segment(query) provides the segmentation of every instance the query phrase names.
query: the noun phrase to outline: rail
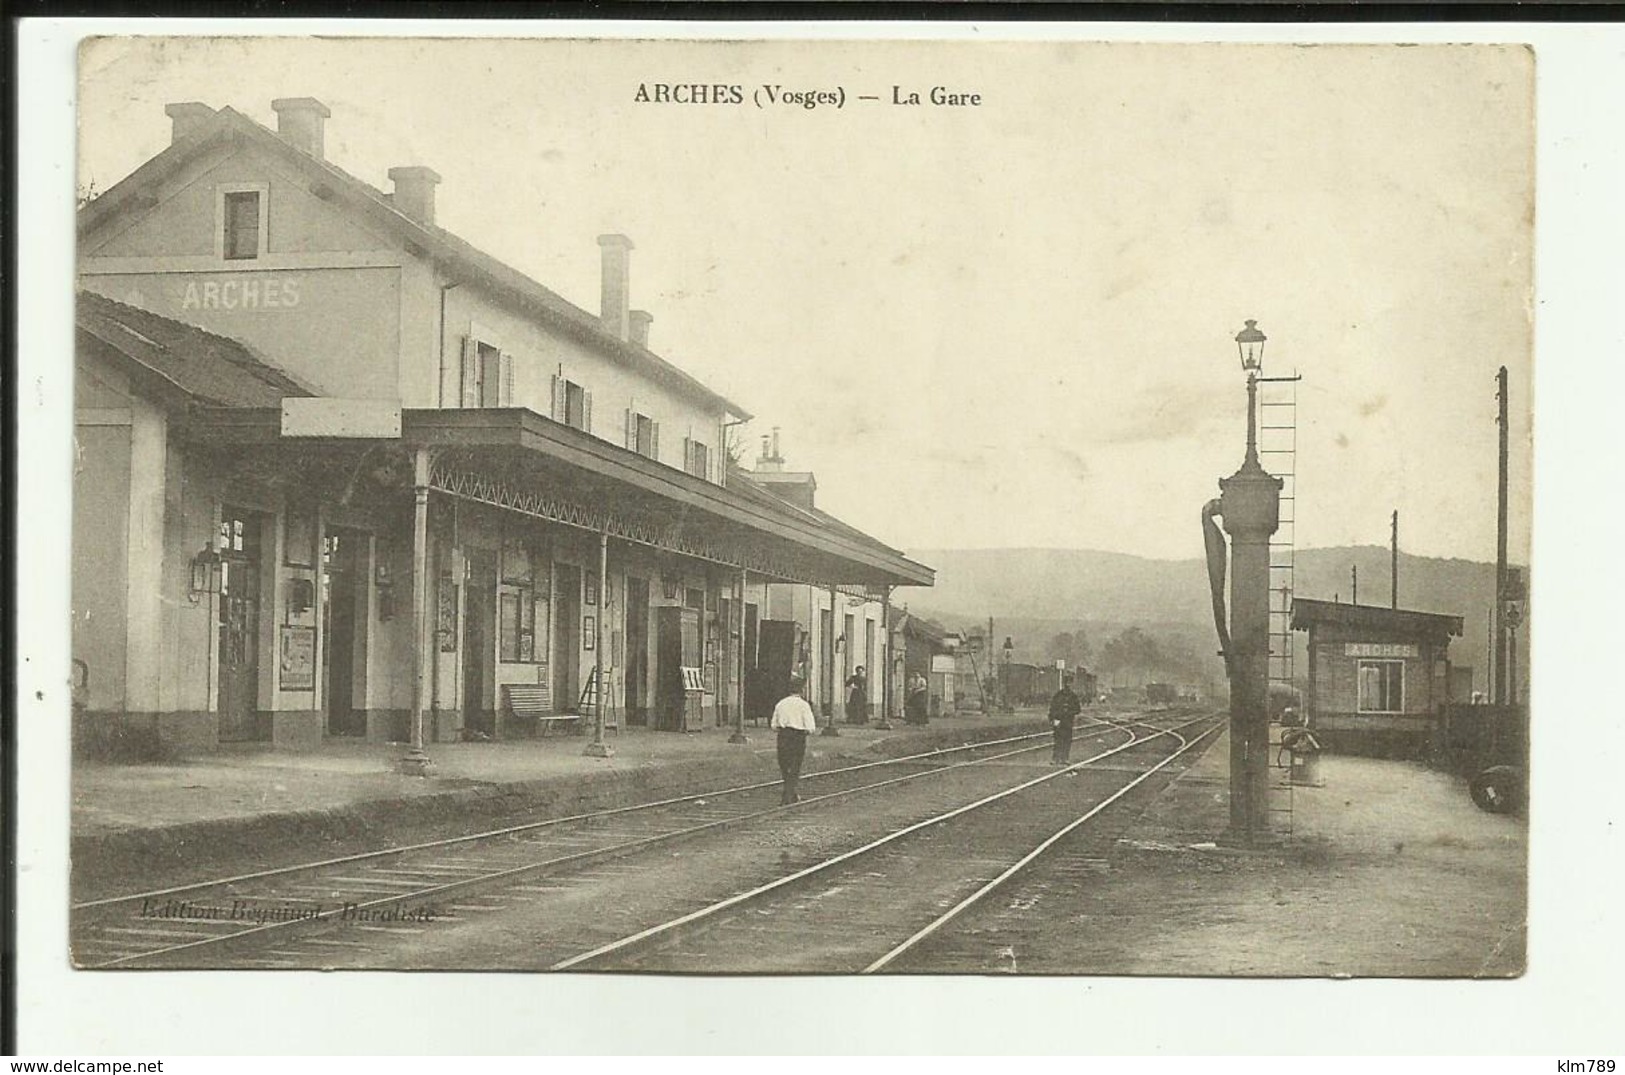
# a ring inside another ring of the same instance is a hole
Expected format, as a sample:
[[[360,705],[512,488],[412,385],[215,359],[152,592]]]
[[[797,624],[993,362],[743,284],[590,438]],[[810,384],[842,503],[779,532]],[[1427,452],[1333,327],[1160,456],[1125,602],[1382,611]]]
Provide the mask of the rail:
[[[906,826],[856,848],[841,853],[746,891],[715,902],[686,914],[555,963],[548,969],[558,971],[578,969],[607,956],[637,948],[719,914],[788,887],[890,845],[909,836],[1099,762],[1127,750],[1169,735],[1175,736],[1182,744],[1176,755],[1189,746],[1177,730],[1213,719],[1204,717],[1167,729],[1157,729],[1148,735],[1131,735],[1130,741],[1080,761]]]
[[[1049,733],[1035,733],[965,744],[807,774],[805,780],[825,779],[907,764],[929,763],[933,767],[812,797],[796,805],[752,810],[625,841],[484,872],[464,878],[363,899],[364,889],[350,905],[357,912],[378,911],[393,905],[425,901],[510,882],[523,876],[626,855],[790,809],[798,809],[1047,748]],[[366,852],[79,903],[71,908],[79,918],[103,919],[120,906],[186,898],[246,884],[282,881],[420,852],[437,852],[564,826],[694,804],[706,805],[723,797],[779,787],[779,781],[765,781],[673,797],[659,801],[544,820],[474,834]],[[311,925],[308,920],[296,919],[243,926],[222,934],[142,949],[83,964],[93,968],[121,967],[169,956],[255,941]],[[1134,735],[1121,722],[1097,719],[1086,727],[1093,734],[1116,731]],[[97,921],[75,923],[76,948],[94,937]],[[941,762],[946,757],[1015,745],[1028,744],[961,762]],[[182,924],[203,928],[209,923],[188,922]],[[356,878],[338,879],[354,886]]]

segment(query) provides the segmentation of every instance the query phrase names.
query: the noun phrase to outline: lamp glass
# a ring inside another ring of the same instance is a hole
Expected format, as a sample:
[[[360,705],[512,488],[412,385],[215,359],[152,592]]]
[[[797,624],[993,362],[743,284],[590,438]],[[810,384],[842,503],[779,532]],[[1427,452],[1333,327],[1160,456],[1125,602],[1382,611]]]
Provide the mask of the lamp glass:
[[[221,574],[222,558],[210,544],[197,554],[192,563],[192,578],[191,589],[194,594],[218,594],[221,589]]]
[[[1258,329],[1256,320],[1247,319],[1243,329],[1235,338],[1241,363],[1244,370],[1250,373],[1257,373],[1261,368],[1262,358],[1267,337]]]

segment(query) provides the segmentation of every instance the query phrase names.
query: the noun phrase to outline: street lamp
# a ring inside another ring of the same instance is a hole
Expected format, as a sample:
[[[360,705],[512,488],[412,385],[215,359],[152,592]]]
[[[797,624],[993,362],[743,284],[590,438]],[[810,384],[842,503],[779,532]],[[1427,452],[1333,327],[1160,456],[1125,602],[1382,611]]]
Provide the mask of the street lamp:
[[[1261,372],[1262,358],[1267,337],[1257,326],[1256,320],[1248,318],[1242,331],[1235,337],[1242,366],[1250,375],[1256,375]]]
[[[1243,329],[1235,338],[1242,367],[1247,374],[1248,416],[1246,460],[1253,468],[1262,470],[1257,453],[1257,384],[1260,378],[1262,358],[1267,337],[1257,326],[1256,320],[1247,319]]]

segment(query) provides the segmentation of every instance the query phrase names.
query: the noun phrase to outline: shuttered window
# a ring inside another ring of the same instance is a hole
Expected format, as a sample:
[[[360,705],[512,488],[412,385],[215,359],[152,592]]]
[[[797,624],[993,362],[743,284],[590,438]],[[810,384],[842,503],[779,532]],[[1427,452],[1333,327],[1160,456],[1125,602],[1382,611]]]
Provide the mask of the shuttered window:
[[[709,445],[690,438],[685,438],[685,454],[684,470],[690,474],[711,481],[711,461]]]
[[[554,420],[586,432],[592,432],[592,393],[585,390],[582,386],[556,374],[553,378],[553,402],[551,416]]]
[[[586,408],[586,392],[582,387],[573,383],[567,382],[566,389],[566,404],[565,423],[574,428],[583,430],[587,429]]]
[[[473,408],[480,406],[481,390],[481,369],[478,341],[472,337],[466,337],[463,343],[461,369],[460,407]]]
[[[490,407],[505,407],[513,405],[513,358],[496,347],[473,337],[465,337],[462,352],[460,405],[465,408]]]
[[[625,413],[626,429],[625,447],[650,459],[658,459],[658,423],[648,416],[629,408]]]

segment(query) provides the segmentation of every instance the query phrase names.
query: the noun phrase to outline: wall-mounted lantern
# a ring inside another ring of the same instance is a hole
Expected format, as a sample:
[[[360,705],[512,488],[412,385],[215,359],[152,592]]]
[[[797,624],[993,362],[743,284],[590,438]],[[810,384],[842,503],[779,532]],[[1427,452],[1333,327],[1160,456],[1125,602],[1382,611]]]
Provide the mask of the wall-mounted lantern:
[[[211,541],[193,559],[191,565],[190,597],[192,604],[196,605],[202,597],[221,593],[223,559]]]

